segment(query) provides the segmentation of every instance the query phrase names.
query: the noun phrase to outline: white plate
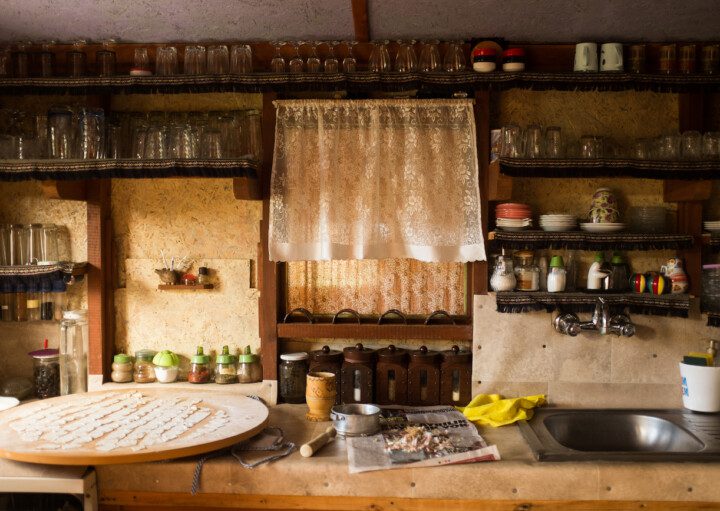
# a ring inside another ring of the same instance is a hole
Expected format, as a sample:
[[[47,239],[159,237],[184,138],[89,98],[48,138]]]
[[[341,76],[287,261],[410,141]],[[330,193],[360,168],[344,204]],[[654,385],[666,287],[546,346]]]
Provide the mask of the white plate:
[[[583,231],[596,233],[611,232],[617,232],[622,230],[626,227],[624,223],[580,223],[580,227]]]
[[[0,397],[0,411],[6,410],[14,407],[18,405],[20,401],[16,398],[12,397]]]

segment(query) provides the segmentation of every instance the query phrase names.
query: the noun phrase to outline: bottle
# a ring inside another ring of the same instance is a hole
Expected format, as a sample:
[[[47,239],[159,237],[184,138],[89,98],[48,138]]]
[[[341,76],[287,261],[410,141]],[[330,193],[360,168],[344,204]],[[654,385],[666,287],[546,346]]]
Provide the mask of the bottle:
[[[209,284],[209,275],[208,268],[204,266],[198,268],[197,284],[202,285]]]
[[[207,383],[211,381],[212,377],[212,371],[210,367],[210,358],[208,355],[204,354],[202,346],[198,346],[196,353],[191,359],[190,371],[188,374],[188,382],[193,383]]]
[[[133,375],[133,381],[137,383],[151,383],[156,381],[156,377],[152,361],[157,352],[147,349],[135,351],[135,363]]]
[[[0,287],[0,320],[9,322],[13,320],[14,295],[11,283],[8,281],[3,281]]]
[[[52,321],[55,319],[54,304],[52,289],[52,283],[48,280],[44,279],[41,283],[40,288],[40,319],[46,321]]]
[[[547,292],[561,292],[565,291],[566,283],[566,271],[564,267],[562,256],[552,256],[550,263],[550,270],[547,276]]]
[[[588,271],[587,286],[587,291],[602,291],[607,289],[607,280],[610,273],[609,265],[605,261],[604,254],[601,252],[596,252],[595,259]]]
[[[260,357],[256,354],[252,354],[250,346],[246,346],[243,354],[239,355],[237,371],[238,379],[239,383],[252,383],[263,381],[262,366],[260,362]]]
[[[59,353],[60,375],[60,394],[64,395],[87,392],[87,341],[83,327],[86,323],[83,316],[69,311],[64,317],[60,324],[60,340]]]
[[[37,284],[33,282],[28,285],[27,290],[26,298],[27,320],[32,321],[40,320],[40,296],[38,290]]]
[[[118,383],[125,383],[133,381],[133,365],[132,358],[125,354],[118,354],[114,356],[112,365],[111,380]]]
[[[228,345],[223,346],[222,353],[216,356],[215,383],[220,384],[225,384],[238,383],[238,375],[235,363],[235,357],[230,354]]]
[[[516,290],[521,291],[539,291],[540,272],[539,268],[534,264],[533,260],[534,256],[532,251],[518,251],[515,254],[519,262],[514,268],[517,284]]]
[[[27,311],[27,289],[24,283],[19,282],[15,284],[15,293],[13,319],[19,322],[23,322],[28,320]]]
[[[58,321],[62,319],[63,315],[67,308],[67,284],[61,279],[52,282],[52,299],[54,307],[54,319]]]

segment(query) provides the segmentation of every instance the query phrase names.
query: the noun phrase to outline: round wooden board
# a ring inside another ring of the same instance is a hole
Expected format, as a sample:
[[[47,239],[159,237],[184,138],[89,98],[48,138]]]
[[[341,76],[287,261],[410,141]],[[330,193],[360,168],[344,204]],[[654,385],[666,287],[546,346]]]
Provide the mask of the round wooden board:
[[[153,461],[196,455],[224,448],[251,437],[260,432],[267,424],[269,411],[263,403],[245,396],[227,392],[178,389],[146,389],[134,387],[128,390],[114,390],[71,395],[31,402],[0,413],[0,456],[17,461],[57,465],[93,465],[118,464]],[[122,447],[109,451],[99,451],[94,446],[95,442],[72,449],[42,450],[37,447],[47,443],[46,439],[32,442],[25,441],[8,425],[32,413],[39,412],[48,405],[57,406],[83,403],[89,398],[110,394],[129,395],[138,392],[149,399],[201,399],[197,406],[217,411],[224,410],[229,418],[229,422],[218,429],[199,438],[187,438],[190,432],[203,427],[213,415],[204,419],[187,432],[165,443],[148,446],[144,450],[134,451],[129,447]]]

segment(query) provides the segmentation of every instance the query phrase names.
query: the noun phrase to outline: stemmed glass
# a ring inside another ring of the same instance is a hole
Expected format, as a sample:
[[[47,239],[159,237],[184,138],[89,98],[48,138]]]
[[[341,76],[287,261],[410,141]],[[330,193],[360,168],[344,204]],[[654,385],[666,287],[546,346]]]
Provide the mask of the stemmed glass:
[[[377,41],[373,43],[373,48],[369,60],[368,66],[370,71],[376,73],[384,73],[390,71],[391,68],[390,63],[390,57],[386,46],[390,41],[385,40],[383,41]]]
[[[465,68],[465,58],[462,46],[462,42],[454,41],[448,44],[444,59],[444,70],[448,72],[462,72]]]
[[[275,54],[270,64],[271,71],[275,73],[284,73],[286,70],[286,63],[281,53],[281,49],[286,43],[283,41],[277,41],[274,43],[275,49]]]
[[[441,61],[438,47],[439,41],[437,40],[429,40],[423,42],[423,46],[420,57],[419,70],[422,72],[436,72],[441,71]]]
[[[398,49],[395,64],[395,71],[402,73],[409,73],[417,70],[417,58],[414,49],[415,40],[405,42],[398,40]]]
[[[306,44],[310,46],[311,50],[310,56],[306,59],[307,73],[319,73],[321,69],[321,61],[317,54],[317,47],[319,43],[317,41],[310,43]]]
[[[343,73],[354,73],[356,70],[357,62],[354,56],[353,50],[355,46],[359,43],[355,40],[344,43],[348,51],[342,62]]]
[[[304,63],[302,58],[299,53],[299,47],[306,43],[300,42],[293,42],[292,45],[294,49],[294,54],[293,58],[289,62],[289,73],[302,73],[304,68]]]
[[[325,44],[328,46],[328,55],[324,61],[324,72],[328,74],[333,74],[339,72],[339,63],[334,53],[334,47],[340,43],[337,41],[333,41]]]

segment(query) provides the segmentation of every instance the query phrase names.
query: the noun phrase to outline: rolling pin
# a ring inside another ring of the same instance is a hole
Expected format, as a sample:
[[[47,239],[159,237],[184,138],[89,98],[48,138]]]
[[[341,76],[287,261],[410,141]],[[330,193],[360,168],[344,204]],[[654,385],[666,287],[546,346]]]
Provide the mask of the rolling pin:
[[[300,453],[303,457],[311,457],[336,436],[337,432],[333,426],[329,426],[323,433],[309,441],[309,442],[301,446]]]

